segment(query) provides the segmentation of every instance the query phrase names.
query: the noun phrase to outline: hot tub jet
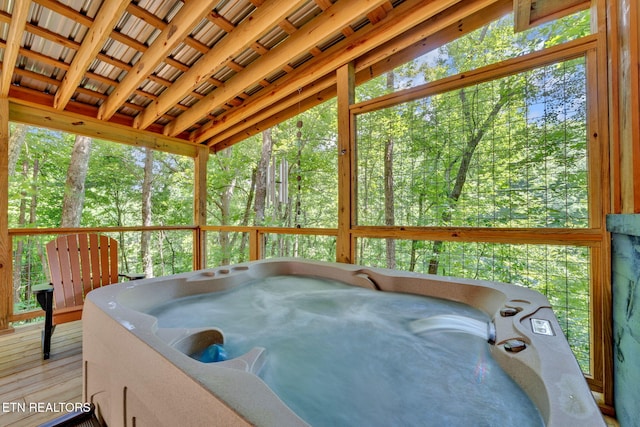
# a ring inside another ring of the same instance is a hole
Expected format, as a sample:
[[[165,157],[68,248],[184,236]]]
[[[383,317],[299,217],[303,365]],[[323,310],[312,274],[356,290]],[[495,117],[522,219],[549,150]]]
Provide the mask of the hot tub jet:
[[[464,316],[456,315],[436,315],[430,317],[417,319],[410,322],[409,327],[412,333],[419,335],[424,333],[440,331],[455,332],[460,332],[469,334],[480,337],[492,344],[495,343],[495,327],[492,322],[486,322]]]

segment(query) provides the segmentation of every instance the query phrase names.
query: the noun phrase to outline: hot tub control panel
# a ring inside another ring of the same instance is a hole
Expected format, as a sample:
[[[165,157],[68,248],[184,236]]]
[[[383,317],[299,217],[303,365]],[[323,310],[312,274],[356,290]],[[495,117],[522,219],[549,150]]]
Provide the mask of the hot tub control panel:
[[[542,319],[531,318],[531,323],[533,332],[537,334],[552,336],[555,335],[552,328],[550,321]]]

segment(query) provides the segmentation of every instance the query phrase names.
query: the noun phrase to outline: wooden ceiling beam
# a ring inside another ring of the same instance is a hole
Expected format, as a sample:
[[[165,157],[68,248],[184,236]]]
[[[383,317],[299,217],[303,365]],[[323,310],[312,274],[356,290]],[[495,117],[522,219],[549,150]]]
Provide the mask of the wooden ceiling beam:
[[[102,53],[101,53],[97,55],[97,59],[125,71],[129,71],[132,67],[131,65],[116,58],[114,58]]]
[[[57,92],[54,99],[54,107],[61,110],[65,108],[79,84],[83,78],[88,67],[95,58],[102,48],[112,32],[114,26],[130,2],[127,0],[105,0],[102,4],[80,47],[76,53],[71,63],[69,70],[67,71]]]
[[[63,62],[34,51],[21,47],[19,48],[19,54],[23,56],[52,66],[57,67],[63,70],[67,70],[70,65]],[[6,42],[0,39],[0,49],[6,49]]]
[[[262,110],[269,110],[275,105],[288,102],[289,97],[300,88],[307,86],[336,69],[398,36],[411,34],[413,38],[405,43],[410,44],[457,21],[468,14],[485,8],[498,0],[480,0],[473,2],[461,2],[457,6],[458,0],[435,0],[427,3],[422,0],[409,0],[388,13],[387,17],[375,25],[370,25],[351,39],[347,39],[328,49],[312,61],[307,62],[287,77],[275,82],[267,93],[261,94],[252,102],[247,102],[219,122],[210,126],[204,126],[192,134],[192,138],[200,144],[216,136],[210,143],[218,143],[221,139],[215,134],[221,134],[227,128]],[[428,27],[419,32],[410,30],[438,14],[438,18]],[[450,15],[445,12],[454,4],[459,12]],[[327,86],[318,88],[316,83],[315,90],[322,90]],[[389,51],[387,57],[393,52]]]
[[[243,73],[238,74],[232,78],[221,87],[216,89],[166,126],[165,135],[175,135],[183,131],[242,92],[245,88],[256,84],[269,75],[279,70],[293,58],[307,52],[319,43],[335,34],[337,28],[342,28],[387,2],[387,0],[352,0],[348,2],[340,2],[336,3],[270,51],[250,64]],[[439,0],[428,4],[439,3]]]
[[[94,20],[78,11],[68,6],[63,4],[56,0],[32,0],[35,2],[48,9],[77,22],[82,25],[88,28],[93,24]],[[129,3],[125,11],[149,25],[162,31],[167,27],[167,23],[159,17],[145,9],[133,3]],[[208,47],[190,36],[184,38],[183,42],[187,45],[203,53],[208,52]],[[139,47],[137,40],[135,44],[120,37],[120,41],[134,48]],[[115,38],[119,37],[117,32],[113,31],[112,33]]]
[[[331,0],[314,0],[314,3],[323,11],[329,8],[332,4]]]
[[[161,33],[116,87],[99,109],[98,118],[107,121],[129,97],[138,86],[153,72],[157,65],[165,59],[167,52],[171,51],[188,36],[192,30],[215,6],[218,0],[186,2],[179,11],[169,25],[164,28]]]
[[[124,45],[129,47],[141,53],[145,53],[148,48],[146,44],[139,41],[134,38],[122,33],[118,31],[112,31],[108,37],[123,44]]]
[[[213,152],[218,152],[231,146],[284,121],[333,98],[336,96],[335,76],[323,78],[318,87],[328,86],[326,88],[318,91],[313,90],[311,87],[304,88],[298,93],[291,95],[287,100],[286,104],[278,105],[277,110],[269,112],[265,114],[261,112],[257,113],[246,121],[237,124],[226,131],[224,135],[218,135],[207,144]],[[326,84],[326,79],[331,79],[333,84]],[[314,90],[316,85],[313,85]]]
[[[591,3],[590,0],[514,0],[514,29],[516,32],[523,31],[536,26],[542,23],[589,8]]]
[[[47,30],[30,23],[27,23],[26,30],[47,40],[73,50],[78,51],[81,45],[79,43]],[[86,20],[94,21],[75,10],[52,0],[37,0],[41,5],[52,8],[57,11],[64,11],[64,16],[78,21],[84,24]],[[63,70],[69,70],[70,64],[21,48],[20,52],[23,56],[35,58],[40,61],[44,62],[57,67]],[[113,30],[109,36],[134,49],[139,49],[143,52],[147,50],[147,46],[129,37],[127,37]],[[129,64],[109,56],[103,53],[97,53],[97,59],[120,69],[129,73],[133,67]],[[184,71],[188,69],[186,65],[172,59],[168,58],[164,60],[167,64]],[[149,76],[148,79],[164,86],[168,86],[172,83],[167,80],[158,78],[155,76]],[[189,37],[184,42],[191,45],[198,50],[203,50],[208,51],[208,48],[203,44],[194,40],[193,43],[188,43]],[[8,25],[11,21],[11,16],[4,12],[0,12],[0,22],[6,22]],[[127,11],[131,11],[132,5],[127,6]],[[114,81],[113,87],[118,84]],[[147,15],[151,14],[147,11],[145,11]],[[137,5],[135,8],[140,9]]]
[[[216,12],[214,10],[208,14],[206,18],[211,22],[221,28],[224,32],[231,33],[236,28],[235,25],[222,16]]]
[[[25,57],[33,59],[35,61],[41,62],[66,71],[69,67],[69,64],[66,63],[35,51],[30,50],[25,48],[20,48],[19,54]]]
[[[159,117],[188,95],[198,86],[212,76],[236,56],[248,48],[270,30],[276,22],[280,22],[304,3],[304,0],[270,0],[257,9],[231,32],[217,43],[211,50],[192,66],[190,70],[178,78],[166,91],[162,93],[158,100],[146,108],[144,112],[137,116],[133,126],[142,129],[148,127]]]
[[[134,129],[125,123],[121,124],[116,121],[101,121],[94,118],[87,112],[78,113],[71,111],[62,111],[46,106],[41,103],[36,104],[30,101],[34,97],[28,96],[29,100],[18,98],[12,94],[9,109],[9,120],[41,127],[46,127],[58,130],[140,147],[146,147],[165,152],[192,157],[196,154],[197,146],[184,140],[165,136],[154,132]],[[68,107],[74,107],[76,103],[70,102]],[[84,110],[86,106],[79,106]]]
[[[445,19],[452,24],[430,36],[430,28],[434,28],[436,18],[431,18],[418,26],[374,50],[362,56],[355,61],[356,77],[356,85],[361,84],[410,61],[434,49],[473,31],[509,13],[512,8],[512,0],[500,0],[470,15],[469,3],[463,2],[438,15],[437,19]],[[275,108],[260,110],[248,117],[249,111],[243,111],[244,119],[208,141],[212,151],[218,152],[283,121],[295,116],[301,112],[327,101],[336,95],[335,73],[330,73],[321,79],[282,100],[274,103]]]
[[[43,38],[44,39],[76,51],[80,48],[80,43],[46,29],[30,23],[27,23],[26,27],[26,31],[33,34]]]
[[[24,33],[27,18],[31,2],[30,0],[15,0],[11,17],[11,22],[9,27],[4,55],[2,61],[2,68],[0,72],[0,97],[5,97],[8,95],[13,75],[13,71],[16,63]]]
[[[388,2],[366,15],[372,25],[373,23],[374,25],[384,19],[387,15],[393,8],[392,3]]]
[[[55,0],[33,0],[33,2],[38,4],[44,7],[70,19],[88,28],[92,25],[93,19],[66,5],[59,2]]]
[[[36,80],[41,81],[50,85],[57,86],[61,83],[54,78],[53,78],[24,69],[19,68],[15,68],[14,71],[15,75],[20,75]]]
[[[126,11],[133,16],[160,30],[164,30],[168,24],[162,19],[156,15],[134,3],[130,3],[127,8]]]
[[[503,17],[512,10],[512,0],[496,0],[491,4],[485,3],[485,6],[480,9],[466,2],[462,2],[435,17],[428,20],[413,29],[375,49],[371,50],[358,58],[355,63],[356,73],[356,83],[360,84],[391,70],[433,50]],[[434,33],[432,28],[440,28],[437,21],[442,20],[451,24]]]
[[[288,34],[291,35],[296,32],[299,29],[293,25],[288,19],[284,19],[278,23],[278,26],[284,31]]]

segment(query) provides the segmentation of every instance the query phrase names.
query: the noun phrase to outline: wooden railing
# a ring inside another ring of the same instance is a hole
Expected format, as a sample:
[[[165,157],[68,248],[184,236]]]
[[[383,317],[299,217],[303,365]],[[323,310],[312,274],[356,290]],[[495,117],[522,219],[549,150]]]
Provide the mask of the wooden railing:
[[[354,248],[359,239],[381,239],[461,242],[483,242],[503,244],[565,245],[589,248],[590,266],[584,266],[590,271],[591,283],[590,307],[594,307],[590,329],[592,366],[591,373],[587,378],[593,390],[600,393],[604,391],[603,364],[611,362],[602,358],[606,350],[602,335],[611,329],[606,323],[605,311],[599,308],[608,306],[610,298],[606,291],[608,264],[608,241],[604,232],[598,228],[582,229],[500,229],[453,227],[383,227],[351,226],[341,232],[336,228],[301,228],[238,226],[205,226],[186,225],[180,226],[124,227],[54,228],[20,229],[9,230],[10,248],[15,249],[15,239],[32,236],[49,236],[53,238],[57,235],[82,231],[104,233],[181,232],[192,233],[192,248],[183,252],[192,259],[183,259],[183,270],[212,267],[224,263],[212,256],[220,252],[220,248],[214,246],[213,233],[219,233],[218,238],[225,234],[243,234],[247,244],[240,261],[252,261],[275,256],[271,250],[273,235],[279,238],[284,235],[297,236],[308,236],[335,239],[334,254],[322,253],[326,260],[339,260],[338,249],[346,240],[351,248],[351,259],[356,260]],[[41,310],[13,312],[13,294],[0,296],[11,300],[8,313],[2,313],[11,322],[30,320],[44,315]],[[228,263],[237,263],[237,259],[229,259]],[[324,240],[320,246],[328,246]],[[296,256],[292,253],[285,256]]]
[[[9,247],[14,248],[14,238],[33,236],[49,236],[53,238],[58,235],[82,232],[88,232],[108,234],[179,231],[192,232],[192,270],[207,268],[207,251],[211,249],[207,247],[206,232],[248,233],[248,260],[256,260],[265,258],[264,243],[264,237],[270,234],[283,235],[330,236],[337,236],[337,229],[305,228],[266,227],[218,226],[205,226],[181,225],[179,226],[115,227],[54,228],[9,229]],[[8,316],[10,322],[14,322],[28,320],[43,316],[43,310],[33,310],[14,312],[13,307],[13,294],[4,298],[11,298],[12,302]]]
[[[207,252],[212,250],[206,236],[208,232],[227,233],[247,233],[248,252],[242,260],[257,260],[265,258],[265,236],[272,235],[328,236],[339,239],[339,230],[331,228],[301,228],[211,225],[207,226],[179,225],[177,226],[98,227],[74,228],[26,228],[9,230],[10,248],[14,247],[14,239],[27,236],[49,236],[53,238],[58,235],[79,232],[93,232],[109,234],[122,233],[185,231],[193,233],[191,254],[193,271],[207,267]],[[419,227],[351,227],[347,239],[366,238],[377,238],[462,241],[480,241],[502,243],[512,243],[516,241],[522,243],[570,244],[597,247],[602,239],[601,232],[589,229],[579,230],[537,229],[532,234],[532,230],[510,229],[502,229]],[[8,317],[11,322],[31,319],[42,316],[42,310],[31,310],[14,313],[12,302]],[[3,297],[13,300],[13,295]]]

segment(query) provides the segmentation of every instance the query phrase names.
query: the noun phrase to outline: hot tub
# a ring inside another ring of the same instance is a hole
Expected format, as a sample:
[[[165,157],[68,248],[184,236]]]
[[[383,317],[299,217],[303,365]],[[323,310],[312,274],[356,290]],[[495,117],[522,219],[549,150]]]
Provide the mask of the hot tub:
[[[498,283],[418,274],[346,264],[305,261],[297,258],[259,261],[115,285],[91,291],[85,302],[83,320],[84,399],[95,404],[99,418],[107,425],[271,426],[342,425],[492,425],[501,424],[564,426],[604,426],[604,421],[545,296],[521,287]],[[293,307],[275,310],[264,301],[280,304],[286,299]],[[308,302],[311,294],[321,295],[319,302]],[[360,344],[360,339],[371,336],[373,344]],[[445,337],[456,336],[456,341],[443,345]],[[240,312],[240,320],[227,321],[228,317]],[[304,288],[311,279],[318,288]],[[407,382],[396,389],[398,377]],[[244,335],[254,337],[242,346]],[[275,321],[262,317],[275,313]],[[301,361],[288,358],[301,353]],[[301,313],[312,316],[294,320]],[[518,403],[504,403],[513,396]],[[300,341],[309,337],[317,342]],[[535,414],[527,407],[531,401]]]

